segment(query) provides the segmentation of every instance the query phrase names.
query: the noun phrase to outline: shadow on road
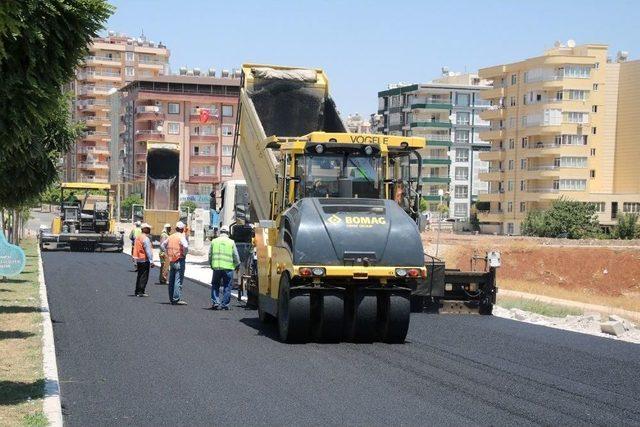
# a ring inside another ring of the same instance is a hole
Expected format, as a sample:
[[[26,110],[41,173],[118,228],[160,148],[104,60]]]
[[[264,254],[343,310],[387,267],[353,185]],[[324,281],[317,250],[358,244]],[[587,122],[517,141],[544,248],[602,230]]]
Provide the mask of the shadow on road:
[[[16,331],[0,331],[0,340],[7,339],[21,339],[30,337],[36,335],[30,332]]]
[[[247,317],[240,319],[240,322],[252,328],[257,331],[257,335],[264,336],[279,342],[279,338],[277,326],[275,322],[266,324],[261,322],[258,317],[246,318]]]
[[[38,307],[24,306],[0,306],[0,314],[11,313],[26,313],[39,312],[42,310]]]
[[[31,383],[8,381],[4,380],[0,382],[0,406],[5,406],[21,404],[29,400],[32,400],[44,397],[44,379],[40,379]]]

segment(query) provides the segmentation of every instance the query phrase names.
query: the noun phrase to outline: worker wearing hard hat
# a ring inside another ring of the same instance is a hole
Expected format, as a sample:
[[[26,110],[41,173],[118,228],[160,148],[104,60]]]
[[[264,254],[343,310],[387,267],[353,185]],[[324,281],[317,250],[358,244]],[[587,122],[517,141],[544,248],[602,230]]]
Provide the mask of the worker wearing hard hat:
[[[153,261],[153,255],[151,243],[149,236],[151,227],[149,224],[145,223],[140,226],[141,232],[135,239],[133,247],[133,257],[137,265],[137,274],[135,292],[135,296],[144,297],[148,296],[145,291],[148,280],[149,270],[154,266]]]
[[[136,262],[134,257],[133,256],[134,248],[134,244],[136,239],[141,233],[141,222],[136,220],[135,225],[135,226],[131,231],[129,235],[129,238],[131,242],[131,254],[134,265],[136,265]]]
[[[169,261],[169,277],[168,286],[169,298],[172,305],[184,305],[188,304],[182,298],[182,286],[184,278],[186,257],[188,249],[188,242],[184,234],[185,224],[179,220],[175,227],[176,231],[167,238],[161,245],[161,249],[165,251]]]
[[[220,229],[220,236],[212,240],[209,255],[209,261],[213,272],[211,298],[212,304],[211,309],[216,310],[220,309],[224,310],[228,310],[231,296],[231,286],[233,278],[233,274],[240,264],[240,260],[237,248],[234,241],[229,236],[229,228],[224,225]],[[220,286],[224,287],[222,298],[220,298]]]
[[[160,276],[159,279],[159,283],[164,285],[168,283],[169,267],[169,261],[165,251],[162,247],[162,245],[168,238],[171,232],[171,224],[166,223],[163,228],[160,238],[160,248],[159,255],[161,266]]]

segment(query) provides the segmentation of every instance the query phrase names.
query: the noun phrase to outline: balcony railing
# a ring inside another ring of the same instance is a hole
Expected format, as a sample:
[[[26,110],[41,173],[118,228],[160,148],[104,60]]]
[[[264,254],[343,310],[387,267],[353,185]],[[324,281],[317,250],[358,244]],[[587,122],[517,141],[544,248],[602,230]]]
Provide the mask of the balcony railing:
[[[156,59],[150,59],[140,58],[138,62],[141,64],[154,65],[165,65],[165,63],[167,62]]]
[[[560,166],[554,165],[535,165],[533,166],[529,166],[528,169],[530,171],[541,171],[556,170],[560,168]]]
[[[478,190],[478,194],[503,194],[505,190],[501,189],[480,189],[482,190]]]
[[[136,107],[136,113],[140,114],[147,113],[162,113],[162,109],[158,106],[140,106]]]
[[[99,61],[116,62],[120,63],[120,57],[116,57],[98,56],[85,56],[84,60],[85,62],[90,61]]]
[[[424,135],[421,136],[424,136],[427,140],[428,141],[443,141],[450,142],[451,140],[451,136],[447,134],[428,134]]]
[[[120,73],[116,72],[104,71],[83,71],[85,72],[80,72],[78,75],[78,79],[82,80],[87,78],[90,77],[120,77]]]
[[[494,173],[498,172],[500,173],[504,172],[504,170],[503,168],[489,167],[488,169],[488,173]]]
[[[559,189],[553,188],[530,188],[526,191],[532,193],[558,193],[559,191]]]
[[[93,136],[108,137],[109,135],[109,133],[104,131],[85,131],[84,134],[86,136]]]

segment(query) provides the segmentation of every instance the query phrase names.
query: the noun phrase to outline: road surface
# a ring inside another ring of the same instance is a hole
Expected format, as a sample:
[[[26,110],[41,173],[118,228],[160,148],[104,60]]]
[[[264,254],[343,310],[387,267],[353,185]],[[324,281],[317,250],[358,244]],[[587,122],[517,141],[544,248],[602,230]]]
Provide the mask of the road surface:
[[[230,312],[209,311],[209,289],[188,280],[184,289],[188,306],[169,306],[166,287],[149,283],[150,298],[133,298],[134,279],[130,259],[124,254],[45,252],[43,258],[58,360],[64,418],[67,425],[125,425],[356,424],[360,425],[437,424],[461,425],[476,424],[518,425],[541,424],[640,424],[640,346],[493,317],[413,314],[407,342],[402,345],[313,344],[285,345],[276,341],[277,328],[260,324],[257,313],[234,305]],[[150,282],[157,280],[157,270],[153,271]]]

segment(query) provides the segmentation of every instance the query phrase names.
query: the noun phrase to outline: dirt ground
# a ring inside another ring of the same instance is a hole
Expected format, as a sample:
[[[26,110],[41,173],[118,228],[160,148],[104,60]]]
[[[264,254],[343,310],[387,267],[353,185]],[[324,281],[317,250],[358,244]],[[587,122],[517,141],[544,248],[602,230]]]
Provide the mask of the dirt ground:
[[[455,234],[444,232],[440,233],[439,257],[445,260],[448,268],[473,269],[471,258],[475,255],[483,256],[487,250],[501,251],[502,265],[498,273],[498,285],[504,288],[567,299],[640,311],[640,241],[598,240],[579,241],[564,239],[550,239],[485,235]],[[427,253],[434,255],[436,249],[437,233],[430,231],[422,235]],[[475,269],[484,269],[484,262],[477,260]]]

